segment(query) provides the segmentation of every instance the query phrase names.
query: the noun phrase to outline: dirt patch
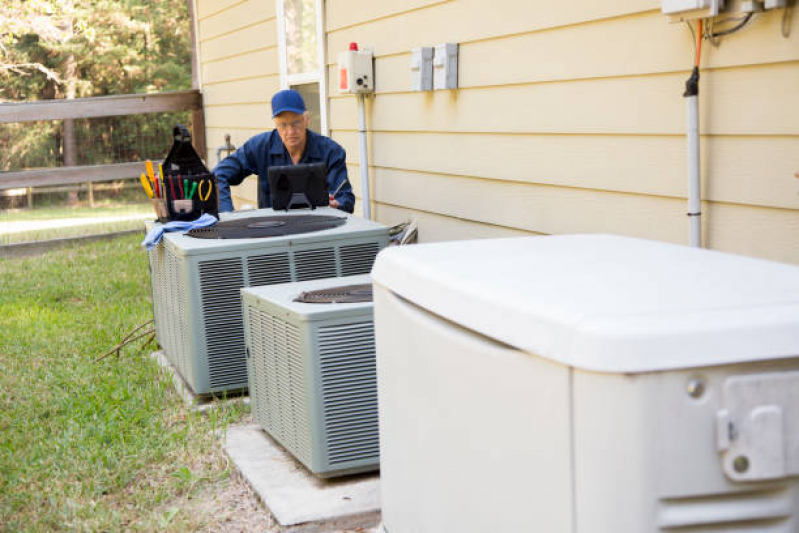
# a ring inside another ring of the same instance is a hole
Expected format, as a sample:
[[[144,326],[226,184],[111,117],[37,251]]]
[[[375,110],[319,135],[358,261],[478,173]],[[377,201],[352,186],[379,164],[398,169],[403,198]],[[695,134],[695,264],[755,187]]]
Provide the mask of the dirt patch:
[[[279,527],[265,509],[247,483],[233,466],[229,478],[205,489],[187,502],[186,513],[195,517],[203,526],[199,531],[213,533],[253,532],[274,533],[279,532]]]

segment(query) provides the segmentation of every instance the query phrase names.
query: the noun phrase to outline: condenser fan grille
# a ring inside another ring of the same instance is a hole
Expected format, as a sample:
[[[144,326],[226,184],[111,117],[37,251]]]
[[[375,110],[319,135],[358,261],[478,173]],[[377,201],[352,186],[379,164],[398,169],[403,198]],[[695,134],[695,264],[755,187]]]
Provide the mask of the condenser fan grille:
[[[302,293],[293,301],[303,303],[353,303],[372,302],[372,284],[357,284],[304,292]]]
[[[210,239],[241,239],[264,238],[307,233],[334,228],[346,224],[346,218],[326,215],[279,215],[277,216],[248,218],[237,220],[223,221],[211,227],[193,229],[188,231],[187,235],[197,238]]]

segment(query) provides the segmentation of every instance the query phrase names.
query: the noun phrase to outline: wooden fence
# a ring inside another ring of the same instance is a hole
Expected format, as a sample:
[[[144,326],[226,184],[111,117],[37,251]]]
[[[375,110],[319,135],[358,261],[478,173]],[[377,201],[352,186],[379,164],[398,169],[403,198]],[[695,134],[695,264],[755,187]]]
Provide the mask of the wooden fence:
[[[51,120],[78,119],[191,110],[192,138],[195,149],[202,155],[206,154],[205,131],[202,103],[202,95],[199,90],[183,91],[60,100],[50,100],[27,103],[0,103],[0,124]],[[136,177],[143,167],[141,161],[115,164],[63,167],[5,172],[0,172],[0,190],[96,182]]]

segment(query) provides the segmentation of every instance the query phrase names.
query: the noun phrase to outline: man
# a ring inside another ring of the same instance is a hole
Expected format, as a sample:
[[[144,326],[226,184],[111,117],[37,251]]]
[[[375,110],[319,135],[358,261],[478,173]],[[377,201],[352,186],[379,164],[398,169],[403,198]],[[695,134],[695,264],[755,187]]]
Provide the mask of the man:
[[[268,173],[268,167],[321,162],[326,163],[328,187],[330,193],[337,191],[335,198],[330,194],[329,206],[353,213],[355,198],[347,178],[345,150],[333,140],[308,129],[310,118],[302,97],[298,92],[290,89],[280,91],[274,95],[271,102],[275,129],[253,136],[239,149],[219,163],[214,170],[218,180],[220,212],[233,211],[229,185],[238,185],[250,174],[258,175],[258,207],[262,208],[271,207]]]

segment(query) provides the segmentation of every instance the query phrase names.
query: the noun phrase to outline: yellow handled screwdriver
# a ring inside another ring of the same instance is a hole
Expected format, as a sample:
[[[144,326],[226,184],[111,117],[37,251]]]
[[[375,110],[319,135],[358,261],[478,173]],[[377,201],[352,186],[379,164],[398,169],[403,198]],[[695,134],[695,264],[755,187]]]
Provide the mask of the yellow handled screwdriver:
[[[142,173],[140,177],[140,179],[143,188],[148,197],[151,199],[154,197],[153,191],[150,185],[150,183],[147,179],[144,173]]]
[[[148,160],[145,162],[147,174],[150,180],[153,184],[154,189],[156,196],[160,197],[159,192],[159,187],[158,182],[155,175],[154,170],[153,164],[151,160]]]

